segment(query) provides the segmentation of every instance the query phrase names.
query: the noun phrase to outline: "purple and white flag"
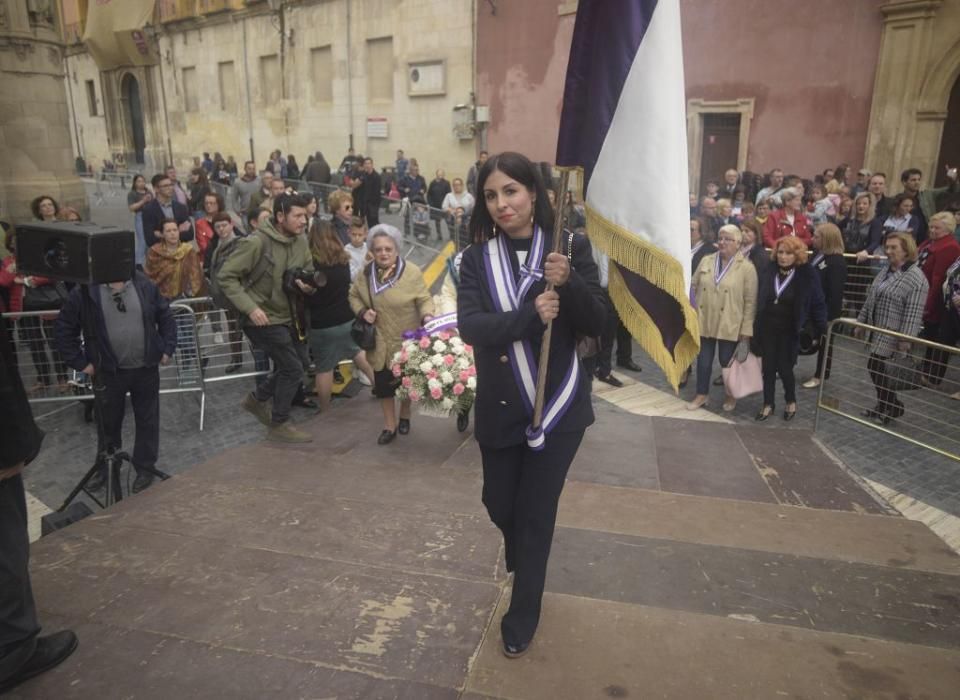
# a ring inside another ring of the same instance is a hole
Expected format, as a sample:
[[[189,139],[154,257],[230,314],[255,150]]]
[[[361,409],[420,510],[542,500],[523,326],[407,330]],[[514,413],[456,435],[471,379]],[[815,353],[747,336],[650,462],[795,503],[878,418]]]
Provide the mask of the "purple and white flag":
[[[697,315],[688,296],[691,274],[690,265],[687,146],[679,0],[581,0],[578,8],[568,68],[558,142],[557,166],[581,167],[589,239],[610,257],[609,292],[623,322],[647,353],[659,364],[674,387],[699,351],[699,329]]]

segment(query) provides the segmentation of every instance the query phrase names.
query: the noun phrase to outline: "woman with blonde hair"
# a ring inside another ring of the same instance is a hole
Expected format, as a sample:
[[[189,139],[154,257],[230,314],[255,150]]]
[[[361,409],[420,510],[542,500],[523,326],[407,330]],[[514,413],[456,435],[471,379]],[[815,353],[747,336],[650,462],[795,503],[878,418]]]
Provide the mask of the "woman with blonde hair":
[[[842,315],[843,299],[843,292],[847,277],[847,269],[843,254],[844,246],[841,232],[837,226],[831,223],[823,223],[815,228],[813,238],[813,248],[816,252],[810,264],[816,270],[826,303],[827,323],[834,320]],[[829,379],[832,363],[832,348],[825,348],[825,337],[821,337],[818,349],[816,371],[815,375],[803,383],[804,388],[815,388],[819,386],[821,374]]]
[[[351,337],[351,328],[355,317],[350,305],[349,296],[351,284],[350,255],[340,243],[330,221],[320,219],[318,225],[309,235],[310,248],[316,272],[324,274],[326,283],[318,288],[314,294],[305,297],[309,315],[309,342],[316,368],[315,387],[321,411],[327,410],[330,405],[334,371],[341,360],[352,359],[355,365],[372,383],[374,378],[373,370],[367,361],[365,352],[358,347]]]
[[[350,232],[351,224],[354,214],[354,202],[352,194],[347,191],[338,189],[330,194],[327,203],[328,212],[332,215],[336,234],[343,245],[346,246],[350,239]]]
[[[700,321],[700,353],[697,360],[696,395],[687,405],[688,410],[695,410],[707,404],[714,356],[718,353],[721,367],[726,367],[733,358],[738,343],[752,337],[757,288],[757,274],[755,268],[739,251],[742,235],[740,228],[734,225],[727,225],[720,228],[717,241],[717,252],[704,257],[693,274],[692,285]],[[723,407],[727,412],[735,409],[735,400],[727,395]]]
[[[778,375],[784,387],[786,405],[782,420],[790,421],[796,414],[796,384],[793,370],[798,357],[800,333],[809,320],[814,324],[814,338],[822,337],[826,327],[826,308],[822,289],[812,266],[808,264],[808,253],[805,243],[798,237],[788,236],[776,241],[771,257],[773,263],[761,275],[757,300],[757,309],[753,335],[762,359],[763,389],[763,407],[756,417],[757,422],[766,420],[774,412],[776,379]]]
[[[921,329],[924,306],[930,285],[917,263],[917,246],[911,232],[891,232],[883,243],[887,262],[868,289],[866,300],[857,317],[859,322],[908,336],[917,336]],[[886,363],[896,353],[909,353],[911,343],[884,333],[866,332],[861,328],[855,328],[855,338],[866,337],[870,351],[867,367],[877,395],[877,402],[874,407],[863,412],[863,416],[885,425],[903,414],[905,409],[890,386]]]

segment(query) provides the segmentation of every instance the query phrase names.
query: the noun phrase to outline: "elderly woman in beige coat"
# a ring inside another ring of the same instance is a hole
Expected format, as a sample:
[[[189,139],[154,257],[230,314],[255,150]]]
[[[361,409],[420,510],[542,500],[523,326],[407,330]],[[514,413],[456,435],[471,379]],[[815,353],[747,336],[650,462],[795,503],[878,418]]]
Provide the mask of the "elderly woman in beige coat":
[[[399,421],[397,417],[394,397],[399,381],[390,370],[392,356],[401,349],[403,332],[421,327],[434,313],[434,305],[421,271],[416,265],[403,259],[399,253],[402,237],[400,231],[393,226],[382,224],[370,229],[368,244],[374,259],[355,279],[349,294],[351,309],[376,327],[376,347],[367,353],[368,360],[374,371],[373,395],[381,400],[385,426],[378,439],[378,444],[385,445],[392,441],[398,432],[403,435],[410,432],[410,401],[401,401]]]
[[[692,411],[707,404],[711,373],[715,354],[719,353],[720,367],[726,367],[733,358],[738,342],[749,339],[752,335],[757,296],[758,280],[755,266],[739,251],[742,234],[738,226],[725,224],[718,232],[717,252],[704,257],[693,274],[692,285],[699,316],[701,349],[697,361],[697,394],[686,407]],[[732,411],[737,403],[728,395],[723,405],[724,411]]]

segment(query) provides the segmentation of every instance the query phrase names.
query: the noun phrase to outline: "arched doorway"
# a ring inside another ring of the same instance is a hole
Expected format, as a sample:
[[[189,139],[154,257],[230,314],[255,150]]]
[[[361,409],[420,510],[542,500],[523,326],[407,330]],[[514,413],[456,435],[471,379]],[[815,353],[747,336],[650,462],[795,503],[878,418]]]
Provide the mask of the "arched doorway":
[[[128,73],[124,77],[121,84],[122,99],[125,106],[128,142],[133,146],[134,161],[138,164],[144,164],[145,160],[144,155],[146,145],[142,106],[138,81],[133,75]]]
[[[947,115],[944,127],[940,148],[935,182],[936,186],[942,186],[946,184],[946,170],[948,166],[955,168],[960,166],[960,76],[953,84],[947,108]],[[950,208],[954,210],[960,208],[960,201],[952,201]],[[947,208],[947,203],[937,202],[939,206]]]

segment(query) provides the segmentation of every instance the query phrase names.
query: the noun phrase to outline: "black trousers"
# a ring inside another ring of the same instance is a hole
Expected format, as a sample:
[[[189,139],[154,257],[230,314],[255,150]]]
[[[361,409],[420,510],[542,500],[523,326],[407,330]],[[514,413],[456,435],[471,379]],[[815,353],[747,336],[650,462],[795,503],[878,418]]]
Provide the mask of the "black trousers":
[[[159,371],[157,367],[146,367],[135,369],[119,369],[115,372],[101,372],[99,377],[104,386],[101,405],[105,436],[108,446],[118,450],[122,448],[122,429],[126,403],[125,396],[129,391],[135,420],[135,442],[131,460],[134,468],[154,468],[158,459],[160,426]]]
[[[620,319],[607,289],[603,289],[604,298],[607,309],[606,322],[600,340],[600,345],[597,358],[597,375],[604,377],[610,374],[612,368],[611,362],[614,340],[616,340],[617,350],[616,356],[618,364],[623,364],[631,360],[633,352],[632,341],[632,336]]]
[[[925,324],[920,337],[948,346],[955,346],[960,338],[960,312],[952,307],[944,312],[939,324]],[[951,354],[947,352],[928,347],[923,365],[924,372],[929,378],[931,384],[939,385],[943,380]]]
[[[867,368],[875,389],[877,397],[877,411],[886,415],[896,415],[901,404],[898,399],[896,393],[888,388],[889,386],[886,380],[887,374],[885,359],[889,359],[871,353],[868,360]]]
[[[501,622],[502,637],[505,642],[515,644],[525,643],[532,639],[539,621],[547,564],[555,526],[558,503],[569,467],[583,438],[583,431],[572,433],[555,433],[547,435],[545,448],[537,453],[523,444],[502,448],[489,448],[481,445],[484,479],[482,500],[492,521],[501,531],[504,539],[507,571],[514,572],[513,592],[509,609]]]
[[[285,423],[290,417],[292,403],[301,385],[304,370],[301,355],[293,336],[294,332],[290,327],[283,325],[256,326],[246,325],[243,330],[256,348],[265,352],[273,362],[273,370],[254,390],[254,397],[260,401],[273,400],[272,419],[274,423]]]
[[[763,400],[765,406],[775,407],[775,395],[776,379],[778,375],[783,383],[786,403],[796,403],[796,383],[794,373],[794,368],[796,361],[796,340],[792,334],[772,330],[763,333],[759,339],[762,355]]]
[[[20,322],[21,338],[27,341],[36,374],[36,382],[48,386],[52,384],[50,356],[49,358],[48,351],[53,355],[53,362],[55,369],[57,382],[63,383],[67,381],[67,368],[56,351],[53,347],[53,333],[54,320],[42,320],[38,317],[23,317]]]
[[[365,207],[365,211],[366,221],[368,228],[372,227],[379,224],[379,203],[375,205],[368,203]]]
[[[15,673],[32,654],[36,643],[36,636],[40,630],[28,572],[29,544],[27,526],[27,513],[25,495],[22,477],[18,476],[0,481],[0,680],[4,680]]]

